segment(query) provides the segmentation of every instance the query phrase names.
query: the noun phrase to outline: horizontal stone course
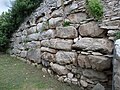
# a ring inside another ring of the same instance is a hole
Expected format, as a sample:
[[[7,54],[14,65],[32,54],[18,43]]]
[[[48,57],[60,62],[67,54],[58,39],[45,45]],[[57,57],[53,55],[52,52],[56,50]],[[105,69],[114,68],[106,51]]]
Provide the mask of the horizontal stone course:
[[[49,40],[45,40],[41,41],[41,45],[45,47],[48,47],[61,50],[71,50],[71,47],[73,43],[73,40],[69,40],[57,39],[51,39]]]
[[[102,53],[111,53],[113,49],[113,44],[110,40],[106,39],[101,39],[103,38],[99,39],[95,38],[96,39],[90,38],[83,38],[79,40],[74,44],[73,43],[72,47],[78,50],[85,50],[90,51],[90,50],[94,51],[98,51]]]
[[[75,27],[71,26],[66,26],[68,27],[57,27],[56,30],[56,37],[70,39],[77,38],[78,34],[78,33]]]

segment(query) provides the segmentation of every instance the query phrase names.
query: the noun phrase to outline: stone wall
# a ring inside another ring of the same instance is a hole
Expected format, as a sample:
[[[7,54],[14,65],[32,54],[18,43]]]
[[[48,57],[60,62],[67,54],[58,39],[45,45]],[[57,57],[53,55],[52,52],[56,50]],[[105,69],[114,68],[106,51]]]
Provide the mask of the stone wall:
[[[44,0],[44,1],[36,11],[32,13],[32,15],[26,19],[26,20],[17,31],[13,34],[13,38],[11,38],[11,47],[10,54],[19,57],[24,58],[27,62],[31,62],[35,65],[37,65],[37,66],[41,64],[44,66],[43,71],[47,70],[50,74],[58,75],[57,76],[59,81],[68,83],[78,85],[84,89],[82,90],[111,90],[112,78],[112,60],[113,46],[114,36],[116,32],[120,30],[120,1],[118,0],[101,0],[104,5],[104,15],[102,21],[103,22],[95,22],[94,19],[89,17],[86,13],[85,4],[85,0],[67,0],[64,2],[65,6],[65,21],[69,21],[71,24],[65,28],[62,24],[63,20],[63,13],[61,5],[61,0]]]

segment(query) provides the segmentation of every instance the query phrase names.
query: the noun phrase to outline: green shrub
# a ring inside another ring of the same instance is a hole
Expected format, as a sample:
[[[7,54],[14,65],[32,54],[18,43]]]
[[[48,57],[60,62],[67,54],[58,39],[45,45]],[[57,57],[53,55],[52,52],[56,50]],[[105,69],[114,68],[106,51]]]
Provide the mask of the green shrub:
[[[16,0],[11,3],[12,5],[11,9],[7,10],[9,11],[7,12],[2,13],[2,15],[0,15],[0,51],[4,51],[7,50],[7,49],[9,45],[8,45],[10,41],[10,39],[13,33],[18,29],[22,22],[23,23],[25,19],[25,18],[29,16],[40,4],[42,1],[43,0]]]
[[[115,33],[115,39],[120,39],[120,32],[116,32],[118,33]]]
[[[66,21],[64,22],[63,23],[64,28],[65,27],[70,26],[70,22]]]
[[[97,19],[97,21],[101,19],[103,15],[103,6],[100,1],[101,0],[87,0],[87,10],[89,14],[95,18],[96,21]]]
[[[0,34],[0,51],[4,51],[4,47],[5,48],[9,47],[5,45],[8,44],[8,42],[7,44],[8,40],[6,36],[7,35],[4,35],[1,31]]]

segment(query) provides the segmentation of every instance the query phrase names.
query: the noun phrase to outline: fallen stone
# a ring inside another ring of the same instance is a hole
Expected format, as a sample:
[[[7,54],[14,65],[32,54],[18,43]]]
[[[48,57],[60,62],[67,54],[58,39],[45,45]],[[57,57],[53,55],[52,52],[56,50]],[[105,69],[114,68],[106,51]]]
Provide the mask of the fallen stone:
[[[47,69],[46,68],[42,68],[42,71],[45,73],[47,73]]]

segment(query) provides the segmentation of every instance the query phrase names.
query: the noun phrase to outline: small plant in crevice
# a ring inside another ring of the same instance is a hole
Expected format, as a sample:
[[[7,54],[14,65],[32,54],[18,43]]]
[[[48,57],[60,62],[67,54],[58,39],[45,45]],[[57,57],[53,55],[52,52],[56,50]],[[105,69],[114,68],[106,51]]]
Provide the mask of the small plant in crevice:
[[[63,27],[71,26],[69,25],[72,24],[68,21],[65,21],[64,23],[63,21]]]
[[[118,33],[115,33],[115,39],[120,39],[120,32],[116,32]]]
[[[94,17],[94,19],[98,21],[102,18],[103,14],[103,6],[100,0],[87,0],[86,2],[86,6],[87,12],[90,16]]]

